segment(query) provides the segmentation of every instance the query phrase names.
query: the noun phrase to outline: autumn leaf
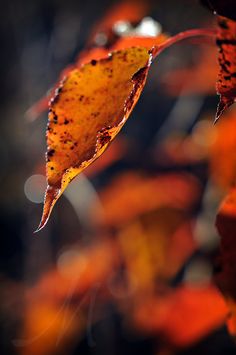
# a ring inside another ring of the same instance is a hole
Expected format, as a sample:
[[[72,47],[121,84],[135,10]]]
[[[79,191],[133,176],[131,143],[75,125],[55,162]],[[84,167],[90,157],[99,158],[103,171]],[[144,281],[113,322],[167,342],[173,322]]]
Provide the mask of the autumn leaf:
[[[217,92],[220,96],[220,101],[218,105],[216,116],[217,121],[225,109],[232,105],[236,100],[236,22],[232,20],[222,17],[218,17],[218,25],[217,44],[219,48],[219,57],[218,57],[220,68],[217,85]]]
[[[129,222],[142,215],[163,207],[174,208],[178,210],[184,210],[191,209],[197,202],[201,189],[197,179],[191,175],[185,174],[167,174],[158,176],[146,177],[131,171],[119,175],[103,190],[99,193],[99,197],[103,206],[103,211],[99,210],[96,205],[92,207],[91,214],[91,218],[99,224],[103,224],[115,227],[124,225]]]
[[[119,257],[117,251],[114,241],[101,241],[92,245],[85,245],[80,244],[77,252],[75,247],[70,257],[63,259],[63,255],[69,255],[72,249],[65,250],[61,255],[61,262],[58,261],[58,265],[51,268],[40,277],[34,284],[29,287],[24,287],[25,305],[22,317],[22,325],[20,335],[20,339],[15,340],[16,345],[22,346],[22,355],[33,354],[37,355],[48,354],[55,354],[55,344],[60,342],[60,350],[77,339],[83,335],[86,330],[86,323],[92,295],[100,284],[105,284],[107,280],[111,277],[119,261]],[[97,297],[95,302],[101,302]],[[97,267],[91,268],[92,263]]]
[[[220,254],[218,262],[218,268],[219,270],[215,278],[216,283],[224,295],[228,306],[230,310],[230,316],[227,323],[230,333],[236,335],[236,286],[235,282],[236,278],[236,266],[235,262],[236,258],[236,241],[235,237],[236,225],[236,188],[232,187],[223,201],[220,206],[216,219],[216,226],[219,233],[221,237]]]
[[[139,47],[119,51],[98,62],[94,61],[78,69],[73,70],[67,77],[50,106],[49,119],[47,131],[47,174],[48,186],[46,194],[43,215],[39,228],[44,226],[55,203],[71,180],[103,153],[109,143],[118,133],[128,118],[143,89],[151,61],[152,54],[144,47]]]
[[[213,142],[209,146],[209,157],[210,173],[211,177],[218,187],[219,187],[225,191],[230,188],[236,179],[236,161],[235,157],[236,143],[236,109],[232,109],[227,111],[225,115],[225,119],[218,122],[218,124],[214,126],[206,137],[206,141]]]
[[[178,348],[184,348],[196,343],[224,324],[227,317],[228,310],[224,301],[221,295],[214,285],[210,283],[196,287],[186,284],[181,285],[174,290],[172,290],[163,295],[158,295],[154,298],[145,300],[142,297],[142,303],[139,304],[134,315],[134,320],[137,327],[147,333],[155,335],[159,334],[172,345]]]
[[[236,267],[235,263],[236,253],[236,241],[235,237],[236,225],[236,188],[233,186],[221,204],[217,215],[216,222],[216,226],[219,233],[221,237],[220,264],[220,271],[217,277],[218,284],[224,293],[229,296],[236,301],[236,286],[235,282],[236,276]]]
[[[105,280],[109,278],[113,271],[119,263],[119,256],[115,242],[111,241],[103,241],[99,240],[99,243],[84,247],[80,243],[78,255],[76,253],[69,258],[61,268],[55,267],[50,269],[38,280],[36,284],[27,290],[26,295],[28,304],[31,304],[34,300],[38,298],[50,301],[53,303],[63,303],[68,294],[68,290],[73,289],[73,297],[78,299],[88,292],[96,284],[101,282],[105,283]],[[90,268],[93,262],[96,268]]]
[[[236,100],[236,4],[235,0],[200,0],[205,5],[217,16],[218,28],[217,40],[216,42],[219,49],[218,61],[219,63],[219,69],[218,80],[216,86],[217,92],[220,96],[220,101],[218,105],[215,119],[215,123],[225,110],[233,104]]]
[[[157,285],[161,287],[169,284],[170,280],[174,278],[179,270],[182,268],[186,261],[196,249],[196,243],[193,237],[191,221],[186,222],[186,212],[175,209],[163,207],[138,217],[118,230],[118,240],[122,253],[122,259],[126,269],[127,279],[133,292],[133,299],[139,298],[140,293],[145,292],[146,295],[155,292]]]

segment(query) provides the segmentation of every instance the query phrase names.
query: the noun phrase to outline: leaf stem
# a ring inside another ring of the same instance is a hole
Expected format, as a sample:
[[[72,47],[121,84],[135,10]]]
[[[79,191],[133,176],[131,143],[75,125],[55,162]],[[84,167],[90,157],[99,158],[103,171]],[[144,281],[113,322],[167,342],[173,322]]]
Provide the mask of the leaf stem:
[[[185,39],[189,38],[202,36],[207,37],[215,37],[217,33],[217,29],[207,28],[205,29],[197,29],[187,30],[179,33],[167,39],[165,42],[158,46],[155,46],[152,53],[153,53],[153,59],[154,59],[164,50],[174,44]]]

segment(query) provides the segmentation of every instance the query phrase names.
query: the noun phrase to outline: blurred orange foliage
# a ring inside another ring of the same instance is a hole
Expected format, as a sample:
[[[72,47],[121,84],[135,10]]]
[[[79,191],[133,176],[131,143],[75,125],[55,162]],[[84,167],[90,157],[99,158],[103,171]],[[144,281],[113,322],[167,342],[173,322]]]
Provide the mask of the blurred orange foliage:
[[[155,298],[143,301],[136,310],[134,316],[135,324],[139,325],[143,330],[149,333],[159,334],[171,344],[178,348],[183,348],[195,343],[205,336],[213,330],[221,326],[227,318],[228,310],[222,297],[215,287],[211,284],[196,287],[185,285],[180,286],[173,290],[166,291],[163,296],[156,296]]]
[[[208,44],[201,44],[199,49],[200,51],[199,56],[195,64],[189,68],[176,70],[171,71],[164,75],[163,80],[162,78],[163,85],[166,90],[168,94],[176,96],[180,95],[211,95],[215,94],[215,85],[218,69],[216,57],[217,53],[215,45],[207,43]]]
[[[212,128],[212,132],[214,135],[214,139],[210,148],[210,174],[214,180],[218,185],[224,189],[228,189],[236,180],[236,160],[235,156],[236,146],[236,113],[235,109],[231,109],[226,112],[223,120],[217,122],[217,124]]]
[[[131,220],[135,217],[143,213],[148,212],[161,207],[172,207],[178,209],[184,209],[191,208],[197,201],[201,188],[197,180],[193,176],[186,174],[176,174],[172,173],[153,177],[144,176],[131,172],[127,172],[114,179],[110,186],[100,193],[100,198],[103,205],[103,211],[99,210],[94,205],[94,209],[91,213],[94,219],[99,223],[104,223],[107,225],[119,226]]]

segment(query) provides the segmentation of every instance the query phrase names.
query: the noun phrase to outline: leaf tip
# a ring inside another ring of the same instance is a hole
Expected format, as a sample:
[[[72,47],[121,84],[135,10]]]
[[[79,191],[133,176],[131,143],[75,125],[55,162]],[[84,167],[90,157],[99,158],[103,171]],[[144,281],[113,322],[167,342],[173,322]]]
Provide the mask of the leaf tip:
[[[222,97],[222,95],[218,104],[216,113],[215,117],[214,124],[217,123],[217,122],[226,109],[230,107],[233,103],[234,101],[231,100],[226,97]]]
[[[45,195],[44,204],[42,216],[41,220],[38,227],[37,228],[34,232],[35,233],[37,233],[43,229],[46,225],[48,221],[53,208],[60,195],[61,194],[60,189],[54,187],[48,186]]]
[[[42,230],[45,226],[46,225],[49,218],[48,216],[46,219],[42,216],[41,220],[38,226],[34,232],[33,233],[35,234]]]

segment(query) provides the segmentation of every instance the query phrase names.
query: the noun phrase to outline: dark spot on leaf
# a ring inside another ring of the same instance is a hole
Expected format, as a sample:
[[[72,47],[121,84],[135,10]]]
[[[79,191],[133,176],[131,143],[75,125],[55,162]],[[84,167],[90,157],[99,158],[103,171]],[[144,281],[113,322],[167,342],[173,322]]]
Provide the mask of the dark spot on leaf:
[[[54,155],[55,151],[54,149],[50,149],[47,153],[48,156],[51,157]]]

